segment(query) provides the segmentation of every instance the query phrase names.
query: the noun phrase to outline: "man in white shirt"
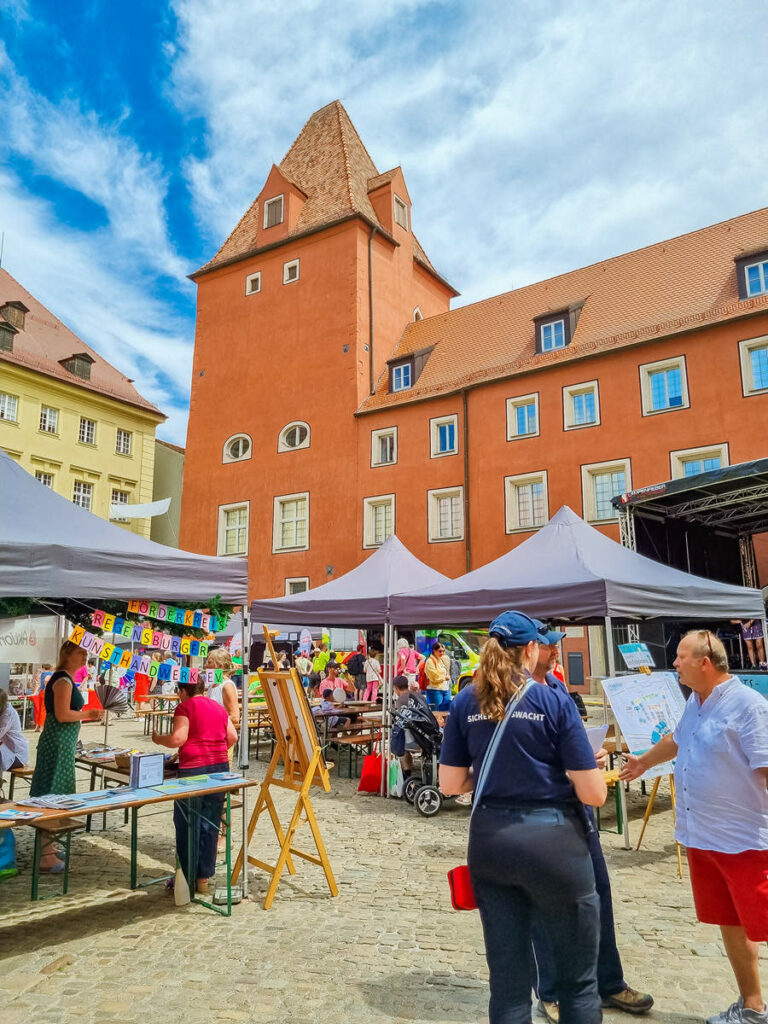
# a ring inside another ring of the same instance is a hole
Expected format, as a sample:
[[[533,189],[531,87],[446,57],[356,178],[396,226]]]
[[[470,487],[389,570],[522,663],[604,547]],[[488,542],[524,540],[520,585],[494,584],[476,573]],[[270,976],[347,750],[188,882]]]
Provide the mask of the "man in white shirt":
[[[720,640],[706,629],[687,633],[679,643],[675,664],[681,683],[693,690],[677,728],[640,757],[627,756],[621,779],[633,780],[655,765],[676,757],[675,776],[677,799],[675,839],[686,847],[698,920],[719,925],[726,951],[736,979],[740,997],[726,1010],[710,1018],[706,1024],[768,1024],[768,1013],[761,990],[758,966],[758,943],[768,940],[768,700],[729,674],[726,652]]]

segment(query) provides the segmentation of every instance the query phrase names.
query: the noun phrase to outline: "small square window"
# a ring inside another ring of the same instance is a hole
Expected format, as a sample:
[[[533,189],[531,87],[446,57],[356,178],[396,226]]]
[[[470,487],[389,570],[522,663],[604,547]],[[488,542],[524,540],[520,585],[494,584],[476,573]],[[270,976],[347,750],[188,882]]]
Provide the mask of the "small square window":
[[[280,195],[265,202],[264,209],[263,228],[266,229],[277,225],[283,222],[284,216],[284,196]]]
[[[458,415],[445,417],[430,419],[430,454],[432,458],[456,454],[458,450]]]
[[[52,489],[54,479],[53,474],[41,471],[35,471],[35,479],[44,486]]]
[[[728,465],[728,445],[724,443],[719,445],[674,451],[670,453],[672,480],[711,471]]]
[[[505,478],[506,529],[508,533],[518,531],[534,530],[546,524],[549,518],[548,505],[547,472],[543,471],[538,473],[513,476]]]
[[[18,397],[10,394],[0,392],[0,420],[12,422],[17,422],[18,414]]]
[[[394,392],[404,390],[410,388],[412,383],[412,366],[410,362],[395,365],[391,367],[391,391]]]
[[[768,293],[768,260],[751,264],[745,267],[746,283],[746,292],[748,297],[765,294]]]
[[[408,208],[405,202],[395,195],[394,198],[394,222],[406,230],[408,230]]]
[[[614,497],[627,492],[631,487],[630,460],[626,459],[615,462],[600,463],[582,466],[582,494],[585,519],[592,521],[603,521],[617,518],[617,512],[612,503]]]
[[[81,417],[80,422],[78,439],[82,444],[95,445],[96,422],[89,419]]]
[[[595,380],[563,388],[564,429],[569,430],[598,425],[600,421],[598,382]]]
[[[40,431],[55,434],[58,430],[58,417],[59,413],[57,409],[42,405],[39,426]]]
[[[86,510],[91,511],[93,492],[93,484],[76,480],[74,483],[73,494],[73,503]]]
[[[371,431],[371,467],[390,465],[397,463],[397,427],[392,427]]]
[[[428,491],[428,525],[430,542],[436,542],[462,540],[464,536],[464,494],[462,486],[449,489]]]
[[[250,295],[258,293],[261,291],[261,272],[256,272],[247,276],[245,290],[246,295]]]
[[[217,551],[218,555],[245,555],[248,551],[249,502],[219,506],[218,540]]]
[[[132,433],[118,427],[116,434],[116,453],[128,456],[130,456],[132,447]]]
[[[309,546],[309,492],[281,496],[274,498],[273,529],[273,551],[307,550]]]
[[[300,261],[298,259],[284,263],[283,283],[285,284],[294,282],[299,280]]]
[[[378,547],[394,532],[395,514],[395,494],[364,498],[363,519],[363,544],[364,548]]]
[[[739,347],[742,375],[743,394],[747,396],[768,391],[768,337],[762,337],[739,342]],[[0,418],[2,414],[0,410]]]
[[[565,347],[566,342],[565,335],[565,320],[558,320],[541,325],[541,351],[549,351]]]
[[[538,393],[507,399],[507,440],[539,435]]]
[[[681,356],[673,359],[640,365],[642,407],[643,415],[650,415],[689,407],[689,398],[687,384],[685,358]]]
[[[285,595],[290,596],[296,594],[303,593],[309,590],[309,577],[285,578]]]

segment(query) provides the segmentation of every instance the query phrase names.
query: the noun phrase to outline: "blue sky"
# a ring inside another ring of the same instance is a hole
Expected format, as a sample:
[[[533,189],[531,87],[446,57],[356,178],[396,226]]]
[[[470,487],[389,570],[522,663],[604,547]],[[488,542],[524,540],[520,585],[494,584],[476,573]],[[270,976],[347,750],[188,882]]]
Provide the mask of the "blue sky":
[[[158,434],[183,445],[194,333],[195,287],[185,276],[212,256],[314,110],[340,97],[380,170],[402,163],[414,207],[414,226],[432,260],[469,302],[768,205],[768,107],[766,103],[764,7],[744,0],[676,0],[465,0],[297,0],[289,6],[274,0],[75,0],[0,0],[0,230],[5,232],[4,266],[73,329],[131,378],[170,418]]]

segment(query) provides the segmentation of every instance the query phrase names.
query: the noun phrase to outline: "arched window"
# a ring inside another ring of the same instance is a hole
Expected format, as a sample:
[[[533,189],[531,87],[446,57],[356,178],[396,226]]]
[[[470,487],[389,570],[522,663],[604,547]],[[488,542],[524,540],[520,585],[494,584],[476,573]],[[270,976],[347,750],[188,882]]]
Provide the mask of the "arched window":
[[[413,309],[413,321],[418,322],[424,318],[421,310],[418,306]]]
[[[251,438],[246,434],[237,434],[229,438],[225,443],[223,449],[223,462],[226,463],[246,460],[251,458],[252,454],[252,445]]]
[[[307,423],[300,421],[295,421],[284,427],[279,436],[278,449],[279,452],[290,451],[303,448],[308,448],[310,444],[310,429]]]

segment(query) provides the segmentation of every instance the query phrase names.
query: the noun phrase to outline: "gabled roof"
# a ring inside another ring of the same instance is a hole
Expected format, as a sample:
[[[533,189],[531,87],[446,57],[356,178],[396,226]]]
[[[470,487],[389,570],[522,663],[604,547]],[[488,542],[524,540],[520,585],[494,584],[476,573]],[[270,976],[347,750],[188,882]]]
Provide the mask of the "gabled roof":
[[[734,260],[754,251],[768,250],[768,209],[763,209],[408,325],[393,354],[393,359],[435,346],[414,388],[389,395],[387,373],[380,377],[375,394],[362,403],[360,412],[429,398],[483,382],[508,377],[617,348],[707,326],[752,313],[768,311],[768,295],[739,301]],[[576,307],[584,303],[569,347],[536,355],[534,318]]]
[[[0,306],[9,302],[22,302],[27,308],[24,329],[15,332],[12,352],[0,350],[0,361],[15,364],[92,392],[98,393],[148,411],[162,417],[161,411],[140,395],[130,380],[88,346],[24,288],[4,269],[0,268]],[[66,369],[61,362],[71,359],[75,354],[92,360],[90,380],[86,380]]]
[[[387,235],[376,214],[369,198],[370,183],[381,178],[375,165],[341,102],[336,100],[317,111],[311,116],[279,165],[280,172],[307,196],[296,224],[289,234],[288,239],[358,216]],[[257,240],[260,221],[259,202],[255,200],[214,257],[191,277],[197,276],[254,254],[258,251]],[[433,274],[437,273],[416,238],[412,235],[415,260]],[[386,174],[395,175],[397,168]]]

